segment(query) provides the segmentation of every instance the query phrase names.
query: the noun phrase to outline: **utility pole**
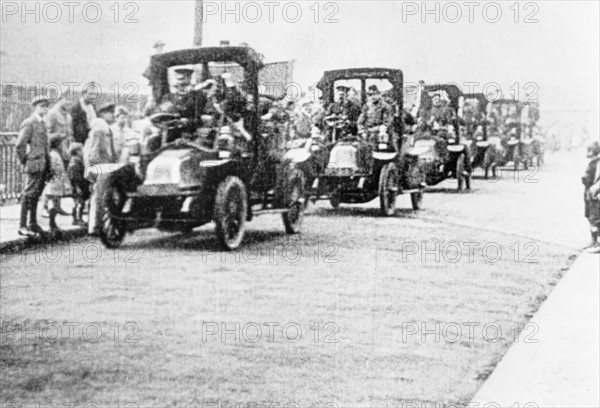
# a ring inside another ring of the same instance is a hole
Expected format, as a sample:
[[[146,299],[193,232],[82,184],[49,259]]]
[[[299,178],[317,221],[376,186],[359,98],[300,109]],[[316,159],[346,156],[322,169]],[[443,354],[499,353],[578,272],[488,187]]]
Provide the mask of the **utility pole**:
[[[194,41],[194,46],[198,47],[202,46],[203,34],[203,0],[196,0],[195,7],[195,18]]]

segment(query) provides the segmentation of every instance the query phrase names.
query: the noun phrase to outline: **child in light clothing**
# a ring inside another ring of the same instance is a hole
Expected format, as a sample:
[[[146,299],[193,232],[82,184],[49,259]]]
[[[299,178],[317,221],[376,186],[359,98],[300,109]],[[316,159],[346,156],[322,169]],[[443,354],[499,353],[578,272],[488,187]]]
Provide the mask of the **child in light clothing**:
[[[44,189],[44,194],[48,199],[48,210],[50,221],[50,232],[61,232],[56,223],[56,218],[61,208],[61,198],[66,197],[71,195],[71,187],[64,164],[62,153],[62,138],[58,136],[50,137],[49,148],[51,149],[49,154],[50,158],[52,177]]]

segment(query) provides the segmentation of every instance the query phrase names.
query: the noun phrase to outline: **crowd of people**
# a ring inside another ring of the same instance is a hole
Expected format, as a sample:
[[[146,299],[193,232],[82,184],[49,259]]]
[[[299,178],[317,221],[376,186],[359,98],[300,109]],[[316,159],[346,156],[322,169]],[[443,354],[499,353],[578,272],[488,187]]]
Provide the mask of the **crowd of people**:
[[[89,180],[89,169],[98,164],[126,162],[127,151],[125,144],[128,138],[136,136],[130,130],[130,114],[127,108],[110,103],[96,107],[91,100],[85,89],[78,100],[72,101],[65,97],[61,98],[50,108],[51,100],[41,95],[32,100],[33,112],[21,125],[16,145],[17,158],[24,168],[24,179],[21,201],[20,224],[18,234],[25,236],[42,235],[48,232],[40,227],[37,218],[37,210],[39,199],[43,202],[43,216],[49,218],[50,232],[57,233],[61,232],[56,222],[57,215],[69,215],[63,209],[61,203],[62,198],[73,197],[74,205],[71,215],[74,225],[84,225],[83,216],[89,204],[92,186]]]

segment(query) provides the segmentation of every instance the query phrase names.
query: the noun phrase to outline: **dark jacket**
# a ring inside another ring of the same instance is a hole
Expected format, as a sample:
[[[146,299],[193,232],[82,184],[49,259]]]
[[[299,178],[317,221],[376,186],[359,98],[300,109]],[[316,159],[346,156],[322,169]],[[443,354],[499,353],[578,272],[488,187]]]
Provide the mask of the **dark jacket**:
[[[44,122],[35,115],[32,115],[22,123],[16,145],[16,153],[19,161],[24,167],[25,173],[34,173],[47,171],[50,164],[49,159],[49,152],[47,132]],[[29,145],[29,152],[27,148]]]
[[[595,197],[591,197],[590,188],[599,181],[598,167],[600,159],[596,157],[596,158],[590,160],[582,178],[582,182],[585,188],[584,195],[585,210],[584,215],[587,218],[594,224],[600,222],[600,201]]]
[[[596,174],[598,162],[600,159],[597,157],[590,160],[587,167],[585,172],[582,178],[582,182],[587,190],[599,180],[596,179],[597,175]]]
[[[178,113],[183,118],[187,118],[190,122],[187,131],[192,132],[192,133],[202,124],[201,117],[207,103],[207,99],[203,92],[199,91],[190,91],[189,93],[181,95],[171,93],[167,94],[161,99],[159,107],[168,102],[172,104],[175,111],[174,113]]]
[[[84,144],[88,136],[91,129],[88,121],[86,112],[81,105],[81,101],[77,101],[72,107],[70,113],[72,118],[73,134],[74,140],[79,143]]]

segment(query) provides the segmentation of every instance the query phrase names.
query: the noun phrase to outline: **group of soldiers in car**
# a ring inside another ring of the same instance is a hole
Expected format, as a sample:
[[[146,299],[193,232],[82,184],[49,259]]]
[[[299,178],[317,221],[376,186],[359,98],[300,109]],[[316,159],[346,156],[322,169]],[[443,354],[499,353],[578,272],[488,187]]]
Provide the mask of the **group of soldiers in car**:
[[[386,100],[385,95],[380,91],[376,85],[369,86],[367,90],[367,101],[362,107],[355,90],[349,87],[340,85],[336,87],[336,92],[335,101],[329,105],[320,117],[316,119],[315,124],[318,127],[326,131],[329,124],[327,119],[333,117],[342,118],[346,124],[346,131],[354,136],[358,136],[365,139],[367,130],[382,126],[391,127],[393,122],[396,111],[395,107],[391,101]]]
[[[228,125],[236,139],[248,141],[252,139],[251,134],[245,129],[243,119],[247,112],[250,101],[248,96],[231,78],[231,74],[226,73],[207,80],[195,86],[191,83],[194,72],[193,68],[179,68],[174,71],[174,81],[171,92],[164,95],[160,101],[150,101],[144,112],[145,116],[149,116],[155,113],[171,113],[179,116],[179,133],[175,132],[171,138],[175,139],[180,137],[197,140],[207,147],[213,148],[218,129]]]

